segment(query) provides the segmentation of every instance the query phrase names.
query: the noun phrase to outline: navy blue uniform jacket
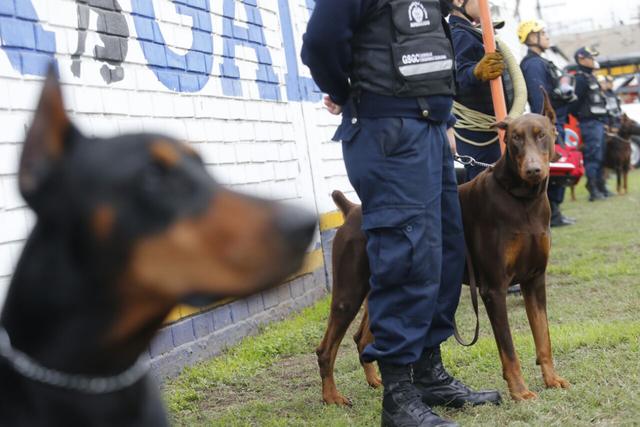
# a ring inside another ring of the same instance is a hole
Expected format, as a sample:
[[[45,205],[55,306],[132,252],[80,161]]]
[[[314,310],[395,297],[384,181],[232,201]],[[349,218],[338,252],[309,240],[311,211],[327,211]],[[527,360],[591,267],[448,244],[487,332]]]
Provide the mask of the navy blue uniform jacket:
[[[541,56],[535,53],[529,52],[529,54],[525,57],[521,63],[521,68],[527,85],[528,97],[531,112],[540,114],[543,110],[544,100],[542,89],[544,89],[550,96],[554,89],[554,81],[548,70],[544,60]],[[562,125],[566,124],[568,120],[568,112],[569,108],[568,104],[560,105],[556,103],[553,105],[557,115],[557,124]]]
[[[576,86],[575,93],[578,98],[575,102],[570,105],[570,112],[580,120],[579,113],[584,103],[588,103],[589,101],[588,97],[589,87],[589,83],[587,77],[581,73],[576,73]],[[589,68],[579,65],[577,68],[587,74],[592,74],[593,70]],[[602,121],[607,120],[603,118]]]
[[[317,0],[315,8],[308,24],[307,31],[303,38],[303,44],[301,56],[303,63],[309,67],[314,80],[321,90],[329,95],[334,102],[340,105],[347,104],[351,92],[349,77],[352,56],[351,41],[358,26],[363,24],[365,18],[375,4],[377,0]],[[361,96],[361,107],[357,113],[362,117],[381,117],[392,116],[421,118],[421,110],[415,98],[399,98],[364,92]],[[430,108],[430,119],[436,121],[450,121],[452,101],[451,96],[430,96],[426,98]]]

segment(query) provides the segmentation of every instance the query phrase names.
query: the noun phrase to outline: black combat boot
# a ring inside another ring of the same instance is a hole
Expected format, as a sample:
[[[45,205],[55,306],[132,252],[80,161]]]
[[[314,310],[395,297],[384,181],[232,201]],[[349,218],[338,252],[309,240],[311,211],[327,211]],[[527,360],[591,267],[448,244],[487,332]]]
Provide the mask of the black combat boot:
[[[597,181],[597,188],[600,193],[606,198],[610,197],[615,196],[615,193],[611,192],[607,187],[605,178],[600,177]]]
[[[448,374],[443,365],[439,348],[433,349],[425,350],[420,360],[415,364],[415,377],[414,382],[419,391],[422,393],[422,399],[424,403],[430,406],[442,405],[444,406],[458,408],[466,404],[474,405],[493,404],[497,405],[501,403],[501,397],[498,391],[473,391],[468,387]]]
[[[409,365],[393,365],[378,362],[384,387],[381,427],[428,427],[432,426],[457,427],[458,424],[440,417],[422,402],[421,395],[413,383],[413,367]]]
[[[560,227],[575,224],[567,218],[563,216],[560,210],[559,204],[555,202],[550,202],[551,210],[551,214],[550,227]]]
[[[592,201],[591,202],[600,200],[604,199],[604,195],[598,190],[596,183],[593,179],[588,179],[587,182],[586,187],[589,193],[589,201]]]

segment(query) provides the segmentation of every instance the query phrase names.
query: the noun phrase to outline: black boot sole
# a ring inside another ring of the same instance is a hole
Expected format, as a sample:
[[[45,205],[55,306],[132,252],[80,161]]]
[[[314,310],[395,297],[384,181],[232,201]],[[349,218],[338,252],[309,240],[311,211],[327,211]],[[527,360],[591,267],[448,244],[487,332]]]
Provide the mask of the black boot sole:
[[[424,400],[423,398],[423,403],[431,407],[437,406],[456,409],[460,409],[466,405],[469,405],[473,407],[485,405],[492,405],[497,406],[501,405],[502,401],[501,399],[496,401],[468,402],[470,401],[458,401],[456,400],[448,402],[442,401],[437,401],[439,402]]]

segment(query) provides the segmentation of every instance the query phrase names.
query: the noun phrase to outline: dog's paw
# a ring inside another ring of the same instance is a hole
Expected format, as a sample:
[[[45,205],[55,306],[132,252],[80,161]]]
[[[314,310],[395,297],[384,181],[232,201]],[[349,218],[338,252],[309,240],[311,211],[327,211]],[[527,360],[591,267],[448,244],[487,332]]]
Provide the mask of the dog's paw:
[[[374,364],[372,363],[364,363],[363,366],[365,373],[367,383],[373,388],[379,388],[382,384],[381,378],[378,374]]]
[[[369,377],[367,377],[367,383],[373,388],[378,388],[382,385],[382,381],[380,377],[376,375],[375,376]]]
[[[352,406],[352,402],[347,398],[338,392],[335,392],[335,393],[323,396],[323,400],[325,404],[331,405],[334,404],[340,406],[347,406],[351,407]]]
[[[517,392],[511,392],[510,394],[513,400],[515,401],[519,401],[532,400],[537,399],[537,394],[527,389],[525,389],[525,390]]]
[[[570,384],[568,381],[557,375],[554,375],[543,379],[547,388],[561,388],[565,389],[570,388]]]

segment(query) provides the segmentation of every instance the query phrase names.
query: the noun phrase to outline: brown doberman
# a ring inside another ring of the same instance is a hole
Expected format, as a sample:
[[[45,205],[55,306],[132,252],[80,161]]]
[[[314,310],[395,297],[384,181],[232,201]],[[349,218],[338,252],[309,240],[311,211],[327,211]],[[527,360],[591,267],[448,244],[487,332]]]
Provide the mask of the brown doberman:
[[[304,211],[235,193],[216,184],[199,156],[187,145],[160,134],[125,135],[103,140],[83,136],[65,114],[60,86],[52,73],[46,82],[36,114],[25,142],[19,170],[20,191],[38,218],[14,273],[0,322],[0,424],[4,426],[168,426],[159,396],[143,362],[136,362],[171,309],[182,301],[212,302],[221,297],[248,295],[278,284],[299,268],[315,228],[315,217]]]
[[[617,134],[607,134],[605,140],[606,146],[604,166],[612,170],[616,173],[617,183],[617,193],[621,195],[628,193],[628,174],[631,168],[631,157],[632,153],[630,139],[634,135],[640,135],[640,125],[625,114],[621,118],[621,124]]]
[[[554,153],[555,132],[555,113],[545,93],[545,109],[542,115],[530,114],[496,125],[506,131],[506,151],[496,165],[477,176],[474,180],[459,187],[466,241],[473,264],[481,295],[491,322],[503,367],[503,374],[513,400],[523,400],[537,397],[525,384],[513,343],[507,316],[506,299],[508,286],[515,282],[520,283],[537,350],[537,362],[541,367],[545,385],[554,388],[568,388],[570,383],[557,375],[553,365],[546,309],[546,270],[550,249],[550,207],[546,192],[549,174],[549,163]],[[327,403],[350,404],[349,400],[337,391],[333,371],[339,344],[369,291],[369,266],[365,247],[366,239],[361,229],[361,208],[347,200],[342,193],[335,191],[332,196],[345,218],[345,222],[337,231],[333,245],[333,285],[331,311],[326,332],[317,352],[323,390],[323,400]],[[374,339],[368,327],[367,307],[358,331],[354,336],[359,353]],[[373,387],[380,386],[380,381],[373,365],[363,363],[367,381]]]
[[[605,151],[604,166],[616,173],[617,183],[617,194],[622,195],[628,193],[628,174],[631,168],[631,157],[632,153],[630,137],[640,135],[640,124],[630,118],[624,113],[621,120],[620,129],[613,129],[613,133],[608,132],[605,136],[606,149]],[[571,185],[571,200],[576,202],[575,189],[575,185]]]

